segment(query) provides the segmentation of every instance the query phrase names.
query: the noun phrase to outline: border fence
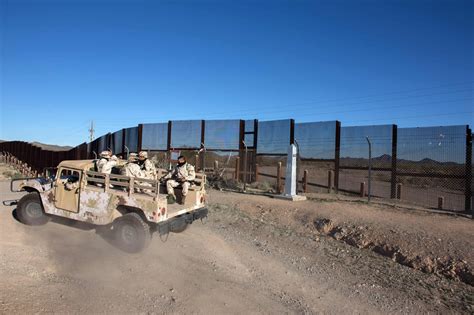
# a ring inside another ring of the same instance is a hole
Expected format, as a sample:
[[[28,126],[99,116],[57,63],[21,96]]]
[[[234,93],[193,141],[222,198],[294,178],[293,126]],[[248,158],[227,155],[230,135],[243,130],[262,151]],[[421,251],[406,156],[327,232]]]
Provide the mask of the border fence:
[[[339,121],[295,123],[293,119],[268,121],[248,120],[188,120],[141,124],[106,134],[89,143],[83,143],[68,151],[49,151],[26,142],[12,141],[0,143],[0,150],[3,160],[14,161],[27,174],[40,174],[44,168],[56,166],[60,161],[70,159],[94,159],[100,151],[108,149],[124,159],[129,152],[147,151],[158,166],[167,167],[171,152],[178,151],[184,155],[202,171],[214,171],[218,165],[223,171],[223,176],[245,182],[268,182],[278,192],[283,190],[288,144],[296,144],[299,150],[298,177],[300,190],[307,193],[318,192],[332,192],[365,195],[369,164],[367,136],[372,144],[372,196],[388,199],[405,201],[425,207],[440,208],[457,212],[474,212],[472,205],[473,184],[472,179],[473,164],[472,157],[472,131],[468,125],[409,128],[399,128],[395,125],[357,126],[342,127]]]

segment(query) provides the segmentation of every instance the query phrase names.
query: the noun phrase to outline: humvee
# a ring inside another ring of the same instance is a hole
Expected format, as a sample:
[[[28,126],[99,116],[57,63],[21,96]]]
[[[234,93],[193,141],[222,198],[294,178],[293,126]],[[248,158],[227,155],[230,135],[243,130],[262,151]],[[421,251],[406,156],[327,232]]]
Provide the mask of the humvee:
[[[168,204],[166,188],[159,180],[136,178],[113,174],[103,174],[94,171],[94,160],[69,160],[60,162],[55,173],[49,177],[17,179],[11,180],[11,191],[24,191],[28,193],[18,200],[11,200],[3,203],[9,205],[17,204],[17,217],[19,221],[27,225],[41,225],[47,223],[52,217],[57,216],[67,218],[71,220],[87,222],[99,226],[105,226],[109,227],[116,245],[124,251],[133,253],[138,252],[147,247],[154,232],[164,235],[170,232],[178,233],[184,231],[193,221],[207,217],[205,182],[206,178],[203,173],[196,173],[196,178],[189,190],[184,205],[178,204]],[[161,170],[159,174],[163,175],[167,171]],[[178,189],[176,197],[180,198]]]

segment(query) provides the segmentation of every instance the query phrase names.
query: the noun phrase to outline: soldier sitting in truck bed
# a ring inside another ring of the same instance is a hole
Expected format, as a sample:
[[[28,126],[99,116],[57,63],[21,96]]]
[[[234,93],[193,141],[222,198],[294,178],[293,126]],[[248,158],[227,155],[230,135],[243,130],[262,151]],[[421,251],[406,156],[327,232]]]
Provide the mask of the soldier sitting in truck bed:
[[[167,180],[167,187],[168,199],[170,203],[174,203],[176,201],[176,197],[174,192],[174,188],[178,187],[182,187],[182,196],[181,200],[178,204],[184,205],[188,191],[189,187],[191,184],[190,182],[194,180],[196,176],[194,166],[186,162],[186,158],[183,156],[179,156],[177,164],[171,172],[166,175],[163,179]]]

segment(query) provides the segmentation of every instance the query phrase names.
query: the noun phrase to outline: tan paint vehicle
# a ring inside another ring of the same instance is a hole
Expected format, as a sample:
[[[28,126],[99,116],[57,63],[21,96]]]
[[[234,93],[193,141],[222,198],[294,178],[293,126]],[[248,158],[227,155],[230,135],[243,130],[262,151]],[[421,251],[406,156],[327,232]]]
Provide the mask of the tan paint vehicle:
[[[184,205],[176,204],[168,204],[165,185],[156,180],[151,180],[139,178],[132,178],[121,175],[94,173],[94,160],[74,160],[60,162],[56,174],[48,178],[16,179],[11,182],[11,191],[25,191],[29,193],[18,200],[14,200],[3,202],[9,205],[17,203],[17,217],[23,223],[29,225],[41,225],[46,223],[54,216],[64,217],[69,219],[91,223],[96,225],[109,227],[114,236],[117,246],[128,252],[138,252],[147,247],[153,233],[157,232],[162,235],[171,232],[182,232],[195,220],[207,217],[205,182],[205,175],[201,173],[196,173],[196,178],[189,191]],[[180,192],[178,189],[177,193],[178,201]],[[162,175],[164,170],[159,170]]]

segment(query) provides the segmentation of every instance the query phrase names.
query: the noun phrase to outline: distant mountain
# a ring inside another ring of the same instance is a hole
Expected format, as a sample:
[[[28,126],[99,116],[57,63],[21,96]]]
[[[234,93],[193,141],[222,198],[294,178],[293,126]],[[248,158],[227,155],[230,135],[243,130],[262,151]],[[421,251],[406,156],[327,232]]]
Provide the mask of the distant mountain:
[[[429,158],[425,158],[423,159],[418,161],[405,159],[397,159],[397,163],[407,163],[426,164],[447,165],[459,165],[459,163],[453,162],[443,162],[437,161]],[[372,160],[378,162],[389,162],[393,161],[391,155],[385,154],[382,155],[378,157],[373,157]],[[341,157],[341,160],[350,161],[354,163],[358,163],[356,162],[363,163],[361,162],[367,163],[368,159],[366,158]]]
[[[385,154],[382,155],[378,157],[373,158],[373,160],[384,162],[391,162],[392,158],[391,155]]]
[[[73,148],[74,147],[68,146],[62,146],[47,144],[42,143],[38,142],[31,142],[31,144],[44,150],[57,151],[67,151]]]

